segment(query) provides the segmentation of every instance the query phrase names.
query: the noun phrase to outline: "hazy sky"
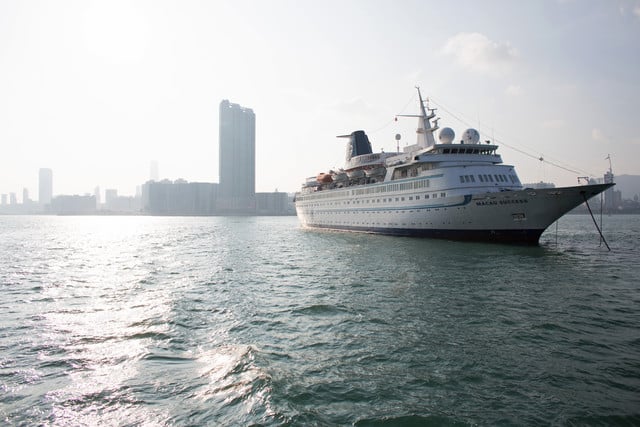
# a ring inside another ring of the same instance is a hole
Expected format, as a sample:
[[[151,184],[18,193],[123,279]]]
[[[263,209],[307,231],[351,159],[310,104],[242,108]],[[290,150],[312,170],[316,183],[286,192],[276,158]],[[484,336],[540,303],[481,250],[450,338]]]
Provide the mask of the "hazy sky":
[[[483,139],[497,139],[504,162],[515,165],[522,181],[552,181],[559,185],[575,184],[577,175],[602,175],[608,167],[607,154],[611,154],[615,174],[640,174],[640,0],[454,1],[85,1],[0,1],[0,193],[16,192],[20,201],[23,187],[37,200],[39,167],[53,168],[55,194],[91,194],[95,186],[118,189],[120,194],[130,194],[149,177],[150,162],[157,159],[161,178],[218,182],[218,105],[223,98],[253,109],[256,114],[256,191],[296,191],[305,177],[344,165],[344,141],[335,137],[361,128],[367,132],[376,150],[395,151],[395,133],[402,134],[401,146],[415,141],[415,119],[392,120],[397,113],[417,113],[415,84],[440,108],[440,125],[454,128],[458,137],[469,125],[480,129]],[[542,157],[580,173],[568,172],[533,158]]]

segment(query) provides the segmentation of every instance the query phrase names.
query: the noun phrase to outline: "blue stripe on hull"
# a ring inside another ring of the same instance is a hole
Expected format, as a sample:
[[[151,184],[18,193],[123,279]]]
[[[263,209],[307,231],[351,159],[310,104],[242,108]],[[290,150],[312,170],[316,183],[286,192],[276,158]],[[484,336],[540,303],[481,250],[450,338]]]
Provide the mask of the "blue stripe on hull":
[[[540,229],[522,229],[500,230],[467,230],[445,229],[418,229],[396,228],[359,227],[343,226],[310,225],[307,227],[314,228],[362,232],[388,235],[412,237],[420,237],[468,241],[476,241],[530,245],[538,245],[539,239],[544,230]]]

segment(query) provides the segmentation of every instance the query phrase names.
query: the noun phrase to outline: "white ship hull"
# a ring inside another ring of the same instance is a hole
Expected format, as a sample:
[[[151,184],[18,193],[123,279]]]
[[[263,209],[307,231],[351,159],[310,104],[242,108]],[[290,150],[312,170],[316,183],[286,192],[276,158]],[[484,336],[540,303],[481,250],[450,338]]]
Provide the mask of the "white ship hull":
[[[322,198],[296,202],[297,214],[303,227],[344,230],[393,235],[514,243],[535,245],[546,228],[567,212],[611,186],[613,184],[594,184],[572,187],[495,192],[486,192],[432,199],[416,198],[419,193],[392,193],[383,197],[353,196],[353,190],[327,191]],[[400,202],[395,202],[397,196]]]

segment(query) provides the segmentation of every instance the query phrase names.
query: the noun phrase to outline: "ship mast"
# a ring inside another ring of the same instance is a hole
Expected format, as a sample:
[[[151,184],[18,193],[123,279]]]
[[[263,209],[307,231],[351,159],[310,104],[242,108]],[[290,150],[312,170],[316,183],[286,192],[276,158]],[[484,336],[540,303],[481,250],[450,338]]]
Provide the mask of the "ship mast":
[[[418,127],[416,131],[417,135],[417,145],[421,147],[429,147],[435,145],[435,139],[433,135],[433,132],[438,129],[437,120],[435,118],[433,126],[430,121],[435,117],[435,108],[431,108],[425,107],[425,102],[422,97],[419,86],[416,86],[418,93],[421,114],[417,115],[398,115],[398,117],[414,117],[418,118]]]

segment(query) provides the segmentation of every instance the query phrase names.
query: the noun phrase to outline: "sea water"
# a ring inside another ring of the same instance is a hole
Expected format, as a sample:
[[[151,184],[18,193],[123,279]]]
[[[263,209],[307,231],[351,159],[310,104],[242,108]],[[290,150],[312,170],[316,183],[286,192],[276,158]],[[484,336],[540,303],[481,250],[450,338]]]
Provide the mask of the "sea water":
[[[0,216],[0,425],[89,425],[327,425],[640,425],[640,216],[604,216],[601,227],[611,251],[601,242],[590,216],[566,216],[543,234],[539,248],[304,230],[294,217],[102,217]]]

